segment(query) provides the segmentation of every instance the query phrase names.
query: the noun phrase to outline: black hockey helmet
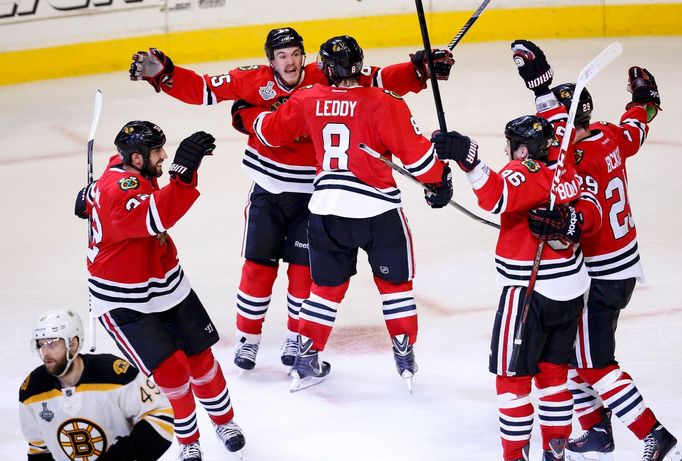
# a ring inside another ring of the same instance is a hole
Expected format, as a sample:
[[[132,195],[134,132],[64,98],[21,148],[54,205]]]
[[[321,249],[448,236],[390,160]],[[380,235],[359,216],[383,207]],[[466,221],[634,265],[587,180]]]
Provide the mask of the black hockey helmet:
[[[512,154],[520,145],[525,145],[528,150],[530,158],[538,160],[545,160],[548,154],[548,149],[551,144],[554,137],[554,130],[552,125],[544,118],[534,115],[525,115],[512,120],[508,122],[505,128],[505,136],[509,141]]]
[[[317,60],[318,66],[327,77],[331,85],[335,84],[344,78],[357,77],[361,72],[363,65],[364,54],[362,49],[354,38],[347,35],[344,35],[331,38],[322,44],[320,48]]]
[[[589,124],[593,107],[593,102],[590,94],[586,88],[584,88],[581,93],[575,119],[575,125],[580,126],[585,126]],[[561,104],[563,104],[569,110],[575,90],[575,83],[565,83],[555,86],[552,91]]]
[[[128,122],[120,131],[116,137],[114,143],[117,148],[122,161],[126,164],[131,164],[131,155],[136,152],[141,154],[145,161],[149,159],[149,154],[151,150],[163,147],[166,141],[166,137],[162,130],[156,125],[148,121],[141,121],[137,120]]]
[[[283,27],[285,28],[272,29],[268,34],[264,46],[264,50],[269,61],[274,59],[274,51],[278,49],[293,47],[299,47],[302,54],[305,54],[304,43],[302,36],[297,33],[292,27]]]

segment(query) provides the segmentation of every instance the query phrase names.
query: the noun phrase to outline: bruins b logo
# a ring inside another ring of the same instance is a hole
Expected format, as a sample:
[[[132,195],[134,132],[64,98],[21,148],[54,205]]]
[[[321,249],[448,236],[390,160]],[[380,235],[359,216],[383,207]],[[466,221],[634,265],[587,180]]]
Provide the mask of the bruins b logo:
[[[79,461],[94,461],[104,452],[107,446],[106,436],[103,430],[96,424],[82,418],[76,418],[65,421],[58,429],[58,437],[60,445],[63,451],[69,459]]]

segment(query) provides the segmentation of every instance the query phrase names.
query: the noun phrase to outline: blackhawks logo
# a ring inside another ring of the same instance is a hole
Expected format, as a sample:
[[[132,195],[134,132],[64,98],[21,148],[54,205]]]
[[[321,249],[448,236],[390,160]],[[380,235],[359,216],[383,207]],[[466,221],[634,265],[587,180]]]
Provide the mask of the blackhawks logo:
[[[133,176],[128,176],[130,177],[123,178],[118,181],[118,182],[120,189],[124,191],[136,189],[139,187],[139,181],[137,177]]]
[[[584,151],[581,149],[575,149],[574,153],[575,157],[575,165],[576,165],[580,164],[584,157]]]
[[[540,170],[540,166],[538,163],[531,159],[526,159],[521,162],[521,164],[525,166],[531,174],[539,171]]]

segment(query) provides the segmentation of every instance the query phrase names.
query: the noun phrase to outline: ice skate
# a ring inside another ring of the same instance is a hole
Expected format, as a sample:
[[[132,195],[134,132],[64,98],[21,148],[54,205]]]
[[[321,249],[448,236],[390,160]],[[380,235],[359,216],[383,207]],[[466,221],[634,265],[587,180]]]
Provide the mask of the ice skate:
[[[202,461],[202,453],[200,448],[199,441],[197,441],[187,444],[179,444],[179,448],[180,448],[178,460],[181,461]]]
[[[410,393],[412,393],[413,388],[412,383],[412,379],[414,375],[418,370],[418,366],[415,359],[413,346],[409,342],[409,336],[404,334],[392,337],[393,351],[396,367],[399,374],[405,380]]]
[[[255,341],[250,341],[245,337],[241,337],[235,349],[234,363],[243,370],[252,370],[255,366],[257,353],[258,353],[260,338]]]
[[[218,437],[223,443],[229,452],[236,453],[241,460],[242,456],[241,451],[245,445],[245,438],[239,426],[233,421],[227,422],[229,423],[218,425],[214,424],[214,428]]]
[[[566,459],[570,461],[613,461],[612,453],[615,447],[612,432],[611,419],[612,411],[607,408],[602,408],[602,421],[587,430],[580,437],[573,439],[569,439],[566,449]]]
[[[297,341],[296,336],[287,336],[282,347],[281,361],[283,365],[291,368],[294,364],[296,357],[298,353],[298,345]]]
[[[290,392],[295,392],[320,383],[327,377],[330,371],[331,367],[329,363],[323,361],[319,361],[318,351],[312,348],[312,340],[298,335],[298,354],[295,359],[291,375],[293,379],[290,388]]]
[[[678,446],[676,438],[671,434],[658,422],[644,439],[644,452],[641,461],[678,461],[682,460],[682,449]]]
[[[543,451],[543,461],[565,461],[565,451],[567,443],[567,439],[556,438],[549,441],[549,449]]]

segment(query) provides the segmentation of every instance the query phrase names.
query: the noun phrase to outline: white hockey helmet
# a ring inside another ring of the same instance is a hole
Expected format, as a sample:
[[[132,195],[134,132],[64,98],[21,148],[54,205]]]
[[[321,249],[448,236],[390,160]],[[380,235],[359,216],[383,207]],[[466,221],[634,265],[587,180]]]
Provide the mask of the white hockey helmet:
[[[70,368],[72,362],[80,351],[83,345],[84,339],[84,332],[82,320],[77,313],[69,309],[61,309],[47,311],[40,316],[33,329],[33,336],[31,340],[32,349],[40,355],[42,360],[41,350],[38,346],[38,340],[42,339],[59,338],[64,339],[66,345],[67,353],[66,351],[67,365],[64,370],[59,376],[63,376]],[[78,348],[75,354],[71,355],[70,350],[70,345],[73,338],[78,338]]]

